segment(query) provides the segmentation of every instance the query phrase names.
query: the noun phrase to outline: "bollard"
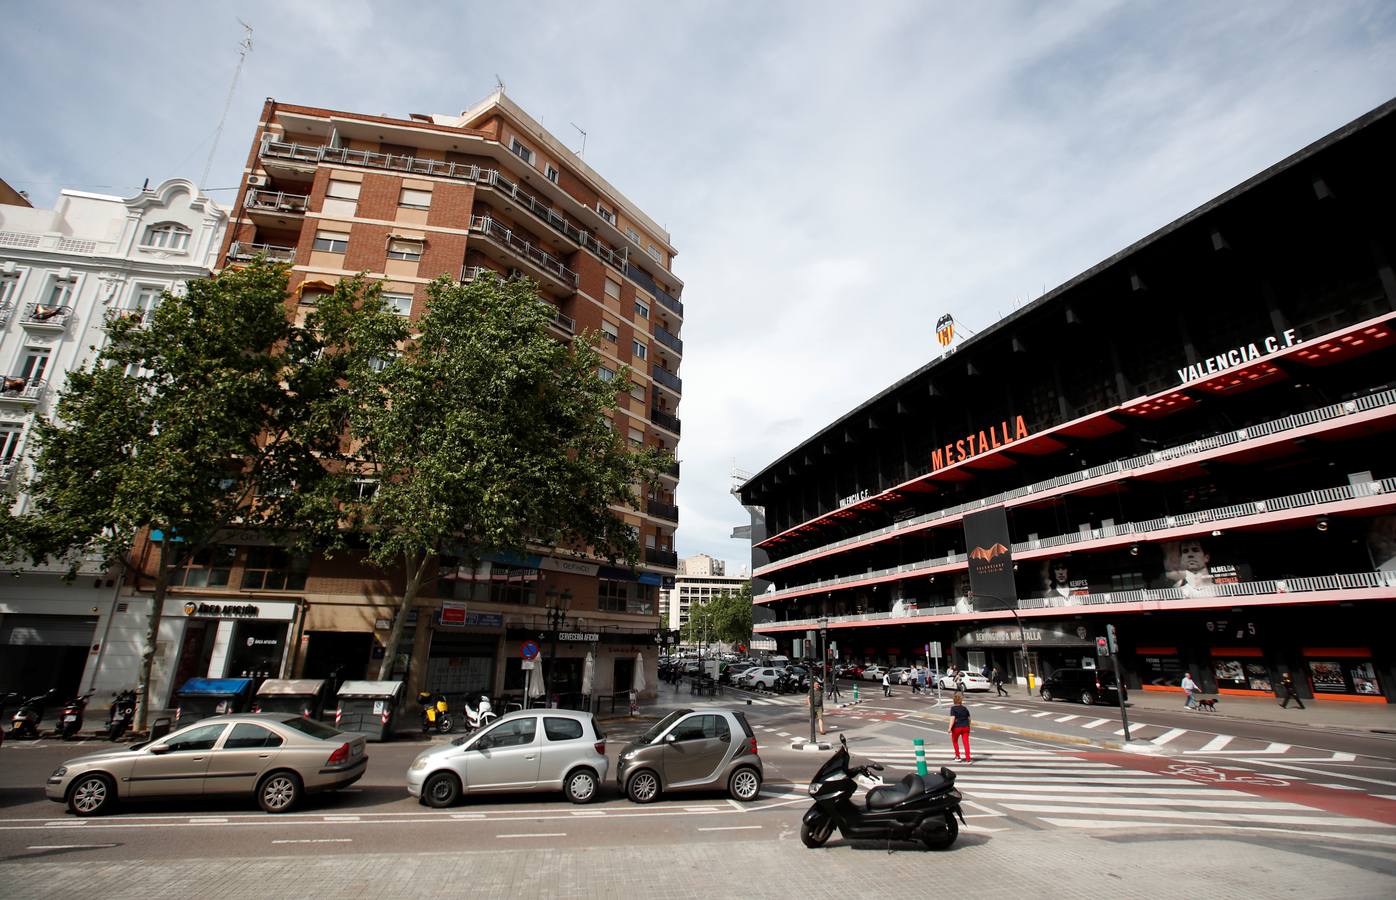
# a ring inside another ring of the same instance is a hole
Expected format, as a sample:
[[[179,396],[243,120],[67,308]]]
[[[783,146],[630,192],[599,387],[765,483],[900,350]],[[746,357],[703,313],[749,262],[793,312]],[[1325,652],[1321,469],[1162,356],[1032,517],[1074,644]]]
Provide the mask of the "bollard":
[[[855,682],[853,686],[853,701],[855,704],[859,702],[859,688],[857,683]]]
[[[918,776],[927,776],[928,770],[925,755],[924,739],[918,738],[913,740],[915,751],[917,770]]]

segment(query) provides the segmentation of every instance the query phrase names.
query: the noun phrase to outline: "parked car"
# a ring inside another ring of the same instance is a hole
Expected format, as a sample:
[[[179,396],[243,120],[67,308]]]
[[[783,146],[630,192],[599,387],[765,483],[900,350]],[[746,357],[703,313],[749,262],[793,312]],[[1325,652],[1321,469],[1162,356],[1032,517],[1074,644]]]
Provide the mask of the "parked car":
[[[1088,706],[1098,703],[1119,704],[1121,697],[1114,673],[1096,669],[1062,668],[1054,671],[1046,677],[1039,691],[1041,698],[1049,701],[1055,699],[1076,700]]]
[[[755,736],[743,713],[720,708],[677,709],[657,723],[635,741],[622,749],[617,766],[617,784],[630,800],[639,803],[650,803],[666,791],[695,790],[725,790],[736,800],[746,802],[757,799],[765,775]]]
[[[880,682],[887,669],[883,666],[874,664],[864,668],[860,674],[861,679],[869,681]]]
[[[608,772],[604,735],[590,712],[537,708],[509,712],[485,729],[423,752],[412,761],[407,773],[407,791],[427,805],[438,808],[453,805],[462,795],[502,792],[562,792],[572,803],[585,803],[594,799]]]
[[[863,665],[855,664],[848,664],[839,668],[838,673],[838,677],[853,679],[858,679],[862,676],[864,669]]]
[[[747,663],[731,663],[724,667],[719,676],[719,680],[724,681],[728,683],[735,684],[738,676],[755,667],[751,664]]]
[[[120,800],[225,795],[255,797],[264,811],[279,814],[293,809],[306,794],[339,789],[358,781],[367,769],[364,736],[344,733],[326,724],[291,713],[250,713],[209,717],[154,741],[78,757],[57,768],[47,780],[46,795],[52,801],[65,803],[76,816],[92,816],[110,811]]]
[[[895,684],[909,684],[911,671],[910,667],[902,666],[896,666],[888,670],[891,681]]]
[[[944,690],[973,691],[988,691],[992,689],[991,682],[980,673],[969,671],[959,671],[952,673],[946,673],[939,676],[939,685]]]
[[[773,689],[779,676],[780,670],[772,667],[754,667],[741,674],[738,686],[759,689],[769,690]]]

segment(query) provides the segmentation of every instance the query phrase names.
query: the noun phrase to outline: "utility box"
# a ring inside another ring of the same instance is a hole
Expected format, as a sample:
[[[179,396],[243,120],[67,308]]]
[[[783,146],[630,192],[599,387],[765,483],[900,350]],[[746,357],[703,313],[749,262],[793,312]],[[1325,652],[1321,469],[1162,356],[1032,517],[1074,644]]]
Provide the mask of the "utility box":
[[[174,694],[175,717],[171,727],[178,729],[208,717],[247,711],[251,700],[253,680],[248,678],[193,678],[185,682]]]
[[[346,681],[341,685],[337,697],[338,702],[334,715],[335,727],[341,730],[364,734],[367,740],[380,742],[391,739],[397,720],[397,714],[403,698],[404,686],[403,681]]]
[[[258,689],[252,705],[252,711],[272,713],[294,713],[317,721],[322,717],[331,684],[330,680],[304,679],[270,679],[263,682]]]

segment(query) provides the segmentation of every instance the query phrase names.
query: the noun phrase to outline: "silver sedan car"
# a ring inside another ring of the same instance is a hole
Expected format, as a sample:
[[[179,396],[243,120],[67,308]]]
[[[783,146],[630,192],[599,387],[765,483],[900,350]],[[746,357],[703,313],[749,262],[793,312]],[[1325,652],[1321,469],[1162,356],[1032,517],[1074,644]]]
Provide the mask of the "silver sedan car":
[[[587,803],[596,797],[597,788],[607,777],[608,761],[605,755],[605,738],[591,713],[558,709],[532,709],[509,712],[484,729],[419,754],[407,772],[407,791],[428,805],[439,808],[455,804],[463,794],[505,792],[561,791],[574,803]]]
[[[201,720],[155,741],[78,757],[57,768],[47,780],[46,794],[50,800],[64,803],[79,817],[109,812],[119,800],[132,799],[240,795],[255,796],[264,812],[279,813],[291,810],[305,794],[342,788],[356,782],[367,769],[364,736],[342,733],[327,725],[295,714],[229,714]]]

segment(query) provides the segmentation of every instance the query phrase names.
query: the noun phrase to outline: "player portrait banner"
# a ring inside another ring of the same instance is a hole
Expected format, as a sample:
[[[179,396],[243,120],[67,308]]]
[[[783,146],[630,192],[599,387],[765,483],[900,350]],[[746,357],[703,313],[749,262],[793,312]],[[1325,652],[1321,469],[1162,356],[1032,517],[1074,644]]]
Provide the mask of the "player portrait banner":
[[[999,608],[1016,608],[1018,603],[1006,510],[1002,505],[963,516],[962,520],[968,557],[968,569],[971,589],[977,597],[988,601],[981,604],[976,598],[975,607],[982,612]]]

